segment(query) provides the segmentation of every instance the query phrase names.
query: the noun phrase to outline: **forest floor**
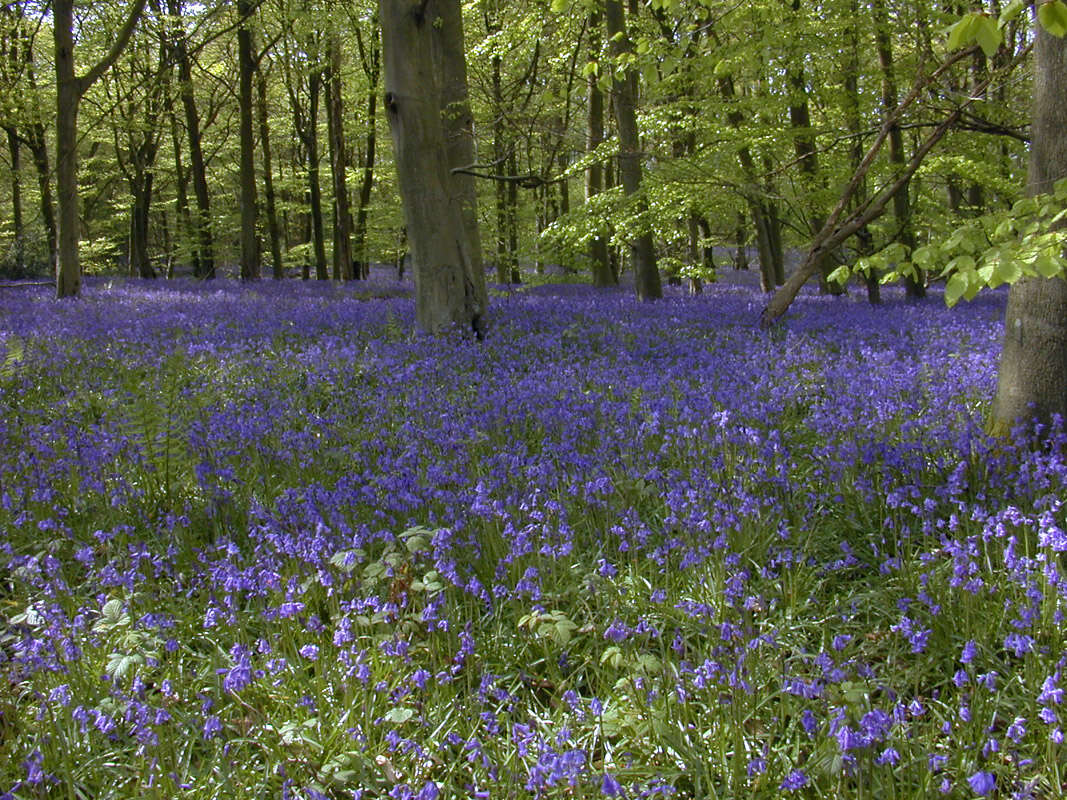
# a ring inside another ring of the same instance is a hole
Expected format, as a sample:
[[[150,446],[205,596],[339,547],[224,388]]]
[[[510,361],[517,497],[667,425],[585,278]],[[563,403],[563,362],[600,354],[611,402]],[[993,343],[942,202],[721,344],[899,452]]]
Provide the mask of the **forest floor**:
[[[486,341],[413,334],[413,306],[385,276],[367,284],[90,281],[81,299],[57,303],[45,287],[0,293],[0,797],[18,798],[579,798],[1060,796],[1067,762],[1062,746],[1067,468],[1064,434],[990,441],[981,427],[994,387],[1004,296],[997,292],[949,310],[938,297],[913,305],[888,288],[884,307],[870,308],[859,290],[839,299],[804,292],[782,324],[766,332],[756,324],[765,298],[727,275],[696,298],[670,286],[663,302],[638,303],[630,292],[563,284],[495,296]]]

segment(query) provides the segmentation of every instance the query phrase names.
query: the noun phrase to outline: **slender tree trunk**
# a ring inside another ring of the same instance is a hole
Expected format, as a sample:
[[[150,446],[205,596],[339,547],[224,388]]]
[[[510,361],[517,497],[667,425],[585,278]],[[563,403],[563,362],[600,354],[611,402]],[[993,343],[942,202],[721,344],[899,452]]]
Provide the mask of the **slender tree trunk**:
[[[308,184],[316,279],[329,280],[325,249],[325,239],[320,180],[320,160],[317,127],[320,93],[323,75],[322,69],[315,69],[309,77],[309,116],[305,142],[308,161]]]
[[[374,180],[377,140],[376,136],[378,88],[380,73],[380,50],[377,23],[371,27],[373,38],[369,49],[364,47],[361,35],[357,29],[357,39],[368,85],[366,100],[367,127],[364,143],[364,157],[355,226],[355,253],[359,263],[360,273],[357,277],[364,279],[369,278],[369,260],[366,247],[368,213]]]
[[[29,146],[37,175],[41,213],[48,249],[49,267],[56,270],[58,255],[57,226],[52,188],[50,163],[43,125],[38,122],[32,128]]]
[[[191,64],[184,32],[178,29],[173,38],[175,53],[181,87],[180,93],[185,119],[190,155],[190,168],[197,209],[193,218],[197,241],[194,263],[195,276],[210,280],[216,274],[209,193],[199,117],[193,89]],[[182,0],[168,0],[169,15],[180,20],[183,6]]]
[[[748,240],[748,234],[745,222],[745,214],[738,212],[735,232],[736,244],[735,253],[733,261],[734,270],[743,270],[747,271],[749,268],[749,263],[747,246]]]
[[[56,270],[57,296],[61,298],[75,296],[80,292],[81,274],[78,249],[79,235],[77,180],[77,115],[81,97],[80,87],[75,73],[73,23],[73,0],[56,0],[53,4],[56,80],[57,84],[56,147],[57,158],[56,173],[59,215],[57,222],[57,265]]]
[[[148,250],[148,239],[153,178],[151,173],[143,173],[134,176],[131,187],[133,199],[130,218],[129,255],[129,266],[130,274],[143,278],[156,278],[156,273],[151,263]]]
[[[633,67],[627,67],[622,77],[613,82],[613,103],[619,139],[619,152],[618,159],[622,184],[626,194],[635,200],[638,216],[647,216],[648,202],[642,193],[641,152],[636,117],[637,75]],[[635,276],[635,286],[638,297],[643,300],[652,300],[662,297],[662,288],[651,234],[646,231],[638,235],[630,244]],[[617,0],[605,0],[605,22],[612,53],[617,58],[632,54],[633,46],[628,37],[621,3]]]
[[[481,334],[485,310],[475,281],[461,202],[453,184],[442,121],[442,102],[437,80],[435,50],[462,47],[462,41],[441,41],[434,33],[435,20],[458,13],[459,0],[380,0],[385,76],[385,108],[391,128],[398,180],[413,257],[416,289],[416,316],[419,327],[428,333],[440,333],[453,326]]]
[[[335,35],[328,40],[329,86],[328,129],[334,199],[333,252],[333,269],[334,279],[347,281],[353,279],[353,264],[351,242],[351,219],[347,180],[347,156],[343,124],[344,112],[343,106],[340,43],[339,38]]]
[[[848,60],[845,70],[844,82],[845,96],[845,119],[852,141],[849,152],[851,172],[856,173],[863,160],[864,152],[861,132],[862,126],[859,87],[860,55],[859,14],[859,0],[850,0],[849,22],[846,34],[848,43]],[[869,269],[863,277],[869,304],[881,305],[880,276]],[[857,256],[869,256],[874,250],[874,238],[869,226],[863,226],[856,232]],[[866,200],[867,188],[865,179],[858,185],[853,206],[862,205]]]
[[[887,117],[893,115],[898,105],[898,98],[888,16],[884,0],[870,0],[875,30],[875,41],[882,78],[881,95],[883,110]],[[914,249],[916,243],[911,218],[911,208],[909,186],[907,181],[893,199],[892,209],[897,230],[897,240],[908,248],[909,252]],[[899,124],[893,123],[889,133],[889,159],[895,171],[901,169],[906,162],[902,132]],[[918,300],[926,295],[925,276],[921,273],[905,279],[906,296]]]
[[[237,10],[242,20],[238,28],[239,99],[240,167],[240,275],[243,280],[259,279],[261,273],[260,262],[260,250],[256,227],[258,215],[256,181],[254,166],[254,114],[253,79],[257,67],[253,47],[250,15],[254,9],[251,0],[237,0]]]
[[[587,78],[587,124],[586,147],[587,152],[593,152],[605,140],[604,119],[604,98],[599,86],[597,74],[591,72]],[[618,283],[610,267],[606,232],[598,231],[591,239],[589,245],[589,254],[594,285],[600,287],[614,286]],[[585,198],[588,203],[604,189],[604,166],[602,161],[593,161],[587,168],[585,178]],[[590,49],[592,53],[599,53],[601,45],[600,38],[600,11],[595,9],[589,14],[588,25],[590,33]]]
[[[189,174],[186,170],[182,160],[182,144],[177,121],[172,105],[169,109],[171,124],[171,133],[175,170],[177,217],[173,246],[177,254],[183,251],[183,244],[192,240],[195,229],[190,214],[188,192]],[[197,246],[193,244],[190,249],[192,254],[194,275],[200,274]]]
[[[12,225],[13,225],[15,270],[21,274],[24,264],[24,250],[25,236],[22,205],[21,166],[21,145],[16,128],[5,125],[7,137],[11,169]]]
[[[1005,335],[999,368],[998,385],[990,423],[994,433],[1007,433],[1018,420],[1032,420],[1047,424],[1055,414],[1067,422],[1067,281],[1061,276],[1050,279],[1031,277],[1020,279],[1010,290],[1005,321]],[[1067,38],[1054,37],[1038,25],[1036,33],[1034,93],[1030,159],[1027,192],[1031,196],[1052,191],[1055,182],[1067,176]]]
[[[257,70],[258,120],[263,166],[264,200],[272,262],[272,276],[275,280],[284,278],[284,266],[281,247],[281,235],[277,215],[271,151],[267,83],[266,76],[261,68]]]

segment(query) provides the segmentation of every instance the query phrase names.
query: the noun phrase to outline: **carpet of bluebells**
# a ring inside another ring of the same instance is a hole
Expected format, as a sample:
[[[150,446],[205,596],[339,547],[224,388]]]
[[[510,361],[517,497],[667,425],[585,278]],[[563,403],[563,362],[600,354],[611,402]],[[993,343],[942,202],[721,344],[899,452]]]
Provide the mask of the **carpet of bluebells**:
[[[746,288],[713,285],[702,295],[640,305],[629,293],[564,286],[497,294],[485,342],[413,334],[413,302],[397,287],[337,286],[165,283],[91,284],[78,301],[55,302],[44,288],[0,292],[0,797],[333,799],[828,797],[1058,797],[1065,784],[1065,438],[1056,431],[992,441],[981,432],[995,380],[1004,295],[947,310],[938,299],[911,306],[895,295],[875,310],[858,298],[802,296],[783,325],[765,332],[755,324],[763,299]]]

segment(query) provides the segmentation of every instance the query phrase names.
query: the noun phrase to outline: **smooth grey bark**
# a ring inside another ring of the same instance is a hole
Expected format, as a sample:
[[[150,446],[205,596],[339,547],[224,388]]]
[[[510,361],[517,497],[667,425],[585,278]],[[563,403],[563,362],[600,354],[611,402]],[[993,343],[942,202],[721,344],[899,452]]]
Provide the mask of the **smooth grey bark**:
[[[258,213],[257,191],[254,164],[254,111],[253,80],[257,67],[253,46],[250,16],[255,8],[250,0],[237,0],[237,11],[241,18],[237,33],[239,72],[239,117],[240,163],[239,178],[240,192],[240,277],[244,280],[259,279],[261,271],[259,242],[256,229]]]
[[[994,432],[1004,434],[1020,419],[1048,423],[1055,414],[1067,422],[1067,279],[1059,276],[1052,278],[1024,278],[1011,286],[1005,318],[1005,334],[999,367],[998,384],[990,424]],[[1027,192],[1031,196],[1051,191],[1056,181],[1067,177],[1067,38],[1056,38],[1038,25],[1035,47],[1035,69],[1031,148]]]
[[[431,31],[432,51],[438,74],[442,122],[448,165],[452,170],[468,168],[476,162],[473,121],[468,88],[465,41],[462,18],[462,4],[457,1],[434,3],[436,15]],[[452,173],[450,185],[460,205],[468,245],[470,264],[469,271],[473,282],[478,304],[484,308],[488,300],[478,215],[477,191],[474,176]]]
[[[612,96],[619,141],[618,161],[622,186],[627,196],[635,199],[638,216],[646,216],[648,203],[641,190],[642,173],[639,134],[636,119],[637,75],[633,67],[627,67],[622,75],[613,81]],[[635,276],[635,286],[638,297],[643,300],[652,300],[662,297],[662,287],[651,234],[646,230],[629,243]],[[617,58],[633,53],[633,46],[627,35],[622,6],[619,0],[605,0],[605,24],[612,54]]]
[[[462,206],[453,184],[442,121],[442,105],[436,67],[434,26],[448,14],[458,13],[459,0],[380,0],[385,86],[385,106],[393,142],[398,181],[412,254],[416,288],[416,317],[419,328],[433,335],[454,328],[481,333],[485,310],[475,282]],[[457,6],[450,10],[442,10],[445,5]],[[450,45],[462,48],[462,41]]]
[[[80,103],[86,91],[115,61],[127,44],[147,0],[134,1],[121,28],[117,32],[107,53],[82,76],[76,75],[74,49],[74,0],[54,0],[52,4],[54,49],[56,80],[56,150],[57,154],[56,177],[58,204],[56,286],[57,298],[78,296],[81,285],[81,271],[78,252],[79,234],[77,166],[77,119]]]

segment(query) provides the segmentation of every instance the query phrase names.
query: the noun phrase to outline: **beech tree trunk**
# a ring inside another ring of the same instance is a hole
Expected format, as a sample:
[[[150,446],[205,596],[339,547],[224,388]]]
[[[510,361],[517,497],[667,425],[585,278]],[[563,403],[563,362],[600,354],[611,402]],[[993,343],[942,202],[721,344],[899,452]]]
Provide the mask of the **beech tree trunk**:
[[[628,67],[621,78],[614,80],[612,91],[613,103],[619,139],[619,151],[618,158],[621,181],[625,194],[634,199],[638,216],[645,216],[648,209],[648,202],[641,192],[642,169],[639,136],[636,120],[637,75],[633,67]],[[631,254],[635,276],[635,286],[638,297],[643,300],[652,300],[662,297],[662,288],[651,234],[647,231],[638,235],[630,244]],[[605,0],[605,23],[612,53],[616,57],[631,54],[634,48],[627,36],[622,6],[619,0]]]
[[[73,25],[73,0],[57,0],[53,4],[56,79],[57,87],[56,142],[56,176],[58,207],[57,232],[57,263],[56,268],[57,296],[61,298],[79,295],[81,284],[81,273],[78,250],[79,236],[77,170],[77,116],[81,98],[81,92],[75,73]]]
[[[56,289],[58,298],[77,296],[81,286],[81,271],[78,252],[79,234],[77,169],[77,118],[79,105],[85,92],[114,62],[127,44],[147,0],[134,0],[123,25],[116,33],[108,52],[83,76],[75,75],[74,44],[74,0],[53,0],[52,7],[57,98],[56,131],[56,178],[59,209],[57,239]]]
[[[434,61],[439,79],[442,126],[449,169],[468,168],[475,163],[473,116],[470,105],[468,88],[465,41],[462,18],[462,4],[457,0],[429,4],[436,7],[436,16],[431,31]],[[468,247],[469,269],[478,305],[484,308],[488,302],[478,216],[477,194],[474,176],[452,173],[449,185],[460,206]]]
[[[587,125],[586,148],[589,153],[593,151],[605,140],[604,121],[604,98],[599,86],[597,74],[591,72],[587,78]],[[591,239],[589,245],[589,254],[594,285],[600,287],[615,286],[617,282],[610,265],[606,232],[598,231]],[[585,179],[585,198],[587,202],[604,190],[604,164],[600,161],[594,161],[587,167]],[[594,10],[589,14],[590,46],[591,52],[598,53],[600,49],[600,15],[598,10]]]
[[[238,43],[239,84],[240,184],[241,227],[240,232],[240,277],[244,280],[258,279],[260,275],[260,251],[256,228],[257,218],[257,195],[254,165],[253,106],[253,79],[257,66],[253,49],[251,23],[249,18],[254,9],[251,0],[238,0],[237,7],[241,20],[237,33]]]
[[[210,203],[199,116],[193,91],[191,65],[184,32],[180,28],[175,32],[173,40],[180,84],[180,91],[190,151],[190,169],[197,208],[193,218],[197,244],[194,256],[194,275],[208,280],[215,277],[215,270]],[[168,0],[168,12],[175,19],[180,20],[183,4],[180,0]]]
[[[882,79],[881,94],[882,106],[887,117],[893,114],[897,106],[898,100],[891,40],[889,33],[889,20],[884,0],[871,0],[875,29],[875,39]],[[916,245],[911,219],[911,207],[909,187],[907,181],[894,196],[892,208],[897,229],[896,239],[911,251]],[[902,132],[899,124],[893,124],[889,133],[889,159],[895,169],[901,169],[906,162]],[[907,296],[913,299],[922,299],[926,294],[925,277],[920,270],[916,276],[904,279]]]
[[[1011,286],[1005,318],[1005,335],[999,368],[998,383],[990,426],[994,432],[1004,434],[1019,420],[1033,420],[1047,424],[1054,414],[1067,422],[1067,280],[1059,276],[1052,278],[1024,278]],[[1056,180],[1067,178],[1067,38],[1056,38],[1037,25],[1035,52],[1035,70],[1031,149],[1027,190],[1030,196],[1050,192]]]
[[[453,182],[442,120],[442,105],[434,54],[436,48],[462,48],[464,42],[440,40],[435,45],[435,27],[455,29],[438,21],[459,13],[459,0],[379,0],[385,74],[385,106],[394,145],[395,163],[415,272],[417,325],[433,335],[454,327],[481,334],[485,310],[472,269],[471,250],[464,222],[463,205]]]
[[[41,213],[46,235],[50,268],[54,270],[57,264],[57,227],[52,189],[51,170],[43,124],[36,122],[32,128],[28,144],[33,159],[38,181]]]
[[[362,35],[357,28],[356,33],[362,65],[368,82],[366,101],[367,126],[364,143],[364,159],[358,199],[358,206],[355,224],[355,243],[354,252],[359,264],[359,272],[354,276],[360,279],[369,278],[369,265],[366,250],[367,220],[374,180],[374,172],[376,161],[377,137],[376,138],[378,89],[380,73],[380,51],[377,18],[370,27],[372,38],[369,48],[364,46]]]
[[[333,209],[333,279],[347,281],[353,279],[353,264],[351,244],[351,220],[346,172],[347,168],[347,158],[343,124],[343,106],[340,45],[339,38],[335,35],[328,40],[329,84],[328,129],[334,198]]]
[[[281,249],[281,236],[276,207],[276,200],[272,169],[272,154],[271,150],[267,86],[266,77],[261,67],[257,71],[257,88],[258,102],[257,106],[260,141],[263,159],[263,173],[265,208],[272,261],[272,278],[279,279],[284,278],[284,267]]]
[[[20,273],[24,265],[23,255],[25,234],[23,228],[22,196],[21,185],[21,144],[16,129],[9,126],[5,126],[7,137],[10,161],[11,175],[12,217],[14,240],[14,265],[16,272]]]

